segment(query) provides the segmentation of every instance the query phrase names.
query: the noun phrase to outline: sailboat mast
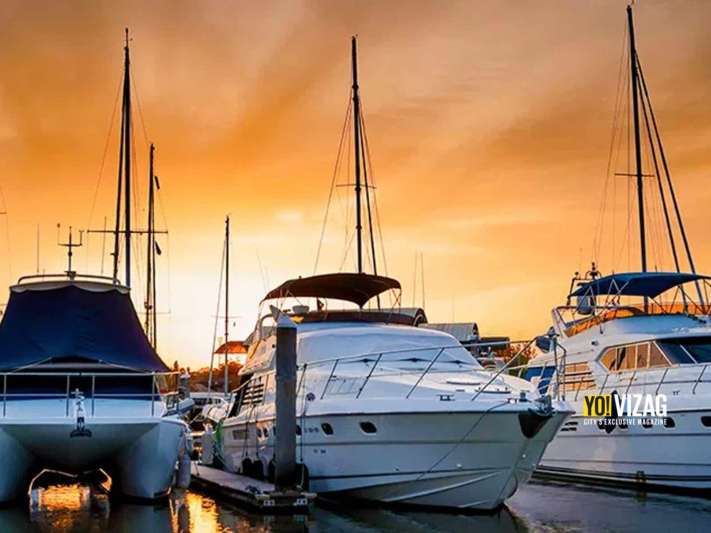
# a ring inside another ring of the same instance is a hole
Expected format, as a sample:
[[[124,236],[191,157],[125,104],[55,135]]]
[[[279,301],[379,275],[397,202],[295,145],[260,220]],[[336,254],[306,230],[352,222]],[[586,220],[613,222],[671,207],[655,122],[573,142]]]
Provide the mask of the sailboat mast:
[[[358,273],[363,273],[362,248],[362,231],[361,208],[361,150],[360,107],[357,64],[357,38],[353,35],[352,40],[352,88],[353,110],[354,140],[355,180],[356,212],[357,265]]]
[[[149,153],[149,178],[148,201],[147,230],[147,276],[146,297],[145,312],[146,310],[145,329],[149,339],[155,350],[157,342],[155,314],[155,235],[154,231],[155,227],[154,216],[154,157],[155,147],[151,142]]]
[[[229,395],[229,379],[228,358],[229,350],[228,346],[229,338],[229,260],[230,254],[229,249],[230,227],[230,219],[228,214],[225,220],[225,301],[224,344],[225,365],[224,370],[224,390],[225,396]]]
[[[632,89],[633,121],[634,127],[636,178],[637,188],[639,219],[641,262],[641,271],[647,272],[646,235],[645,226],[644,203],[643,177],[642,170],[639,113],[638,77],[637,56],[635,42],[633,19],[631,6],[627,6],[627,12],[629,29],[630,61],[631,77],[630,82]]]
[[[129,42],[128,27],[125,31],[124,62],[125,71],[123,88],[124,108],[124,167],[125,173],[124,183],[125,235],[125,284],[129,289],[131,286],[131,106],[130,73]]]

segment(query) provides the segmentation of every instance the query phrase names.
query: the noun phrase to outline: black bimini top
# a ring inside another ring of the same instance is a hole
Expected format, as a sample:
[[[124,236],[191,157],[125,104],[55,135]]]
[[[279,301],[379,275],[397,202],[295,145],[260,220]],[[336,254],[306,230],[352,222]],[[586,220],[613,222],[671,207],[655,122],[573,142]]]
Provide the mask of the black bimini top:
[[[3,319],[0,323],[0,370],[7,371],[42,362],[80,361],[103,363],[141,371],[169,371],[167,367],[154,350],[146,338],[126,288],[104,283],[85,283],[67,281],[58,283],[44,282],[13,286]]]
[[[354,303],[361,307],[371,299],[389,290],[402,288],[397,280],[391,278],[361,273],[333,273],[289,280],[268,293],[263,300],[276,299],[290,297],[307,297],[342,300]]]

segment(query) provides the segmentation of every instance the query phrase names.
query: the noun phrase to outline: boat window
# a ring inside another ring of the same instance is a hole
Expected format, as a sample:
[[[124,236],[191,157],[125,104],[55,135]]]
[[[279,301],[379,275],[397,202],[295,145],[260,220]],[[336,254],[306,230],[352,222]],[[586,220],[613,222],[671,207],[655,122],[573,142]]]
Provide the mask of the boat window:
[[[618,348],[617,369],[620,371],[631,370],[635,368],[636,350],[636,346],[627,346]]]
[[[702,416],[701,418],[701,422],[703,426],[707,427],[711,427],[711,416]]]
[[[690,339],[667,339],[658,342],[665,354],[673,364],[693,364],[697,362],[691,357],[687,347],[687,341]],[[707,338],[707,342],[711,347],[711,341],[710,343]]]
[[[612,372],[633,370],[637,369],[667,367],[671,365],[665,354],[666,350],[662,351],[657,344],[653,343],[642,343],[614,348],[608,349],[600,359],[601,363]],[[683,348],[680,350],[683,355]]]
[[[611,371],[616,370],[616,364],[617,348],[611,348],[606,350],[600,360],[601,364],[603,365]]]
[[[369,434],[374,434],[378,431],[377,430],[376,426],[371,422],[365,421],[367,422],[360,422],[360,427],[363,432]]]
[[[675,423],[673,419],[669,417],[665,417],[664,420],[664,427],[667,428],[673,428],[675,427]]]
[[[297,436],[301,436],[302,435],[302,431],[300,425],[297,424],[296,427],[296,434]]]
[[[322,429],[325,435],[333,435],[334,431],[332,427],[329,423],[322,423],[321,426]]]
[[[669,361],[667,359],[662,351],[656,343],[650,343],[650,351],[649,362],[648,366],[651,368],[660,367],[666,367],[670,365]]]
[[[702,337],[700,338],[688,338],[683,340],[683,345],[697,363],[711,363],[711,338]]]

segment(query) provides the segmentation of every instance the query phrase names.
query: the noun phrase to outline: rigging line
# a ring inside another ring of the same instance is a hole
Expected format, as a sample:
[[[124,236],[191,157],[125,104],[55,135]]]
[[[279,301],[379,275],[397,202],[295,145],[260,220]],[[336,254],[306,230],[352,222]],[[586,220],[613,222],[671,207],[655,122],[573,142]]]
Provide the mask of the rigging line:
[[[623,78],[623,82],[620,91],[620,106],[617,125],[618,131],[615,153],[615,159],[612,168],[618,170],[625,136],[623,130],[629,131],[629,124],[624,122],[624,117],[628,117],[629,109],[629,98],[624,96],[628,95],[629,73],[625,68],[626,76]],[[617,265],[616,247],[615,245],[617,237],[617,189],[618,191],[617,180],[613,178],[613,201],[612,234],[612,266]],[[626,53],[623,57],[623,61],[627,61]],[[624,246],[620,249],[624,252]]]
[[[370,188],[368,167],[365,148],[364,135],[361,138],[360,148],[363,162],[363,173],[365,188],[368,226],[370,241],[370,248],[371,262],[374,276],[378,274],[377,269],[377,262],[375,244],[370,196]],[[361,131],[363,131],[364,118],[363,120],[362,110],[358,118],[361,127]],[[379,305],[380,300],[378,295],[377,300]]]
[[[662,163],[675,212],[679,229],[681,234],[690,268],[693,274],[697,272],[696,271],[685,229],[681,215],[669,169],[663,145],[657,124],[655,115],[647,87],[643,71],[638,59],[637,63],[639,71],[639,76],[642,86],[643,92],[649,106],[650,115],[658,146]],[[699,296],[701,297],[701,292],[699,289]]]
[[[608,152],[607,167],[606,171],[602,197],[600,203],[597,225],[593,240],[593,255],[592,260],[599,256],[604,228],[604,217],[606,210],[608,189],[610,178],[615,145],[620,108],[622,100],[624,77],[623,79],[626,49],[627,51],[626,40],[627,27],[625,24],[625,37],[623,38],[618,69],[616,96],[611,129],[611,138]],[[615,181],[613,176],[613,183]]]
[[[344,140],[346,136],[346,130],[350,113],[350,103],[347,107],[346,116],[342,127],[336,159],[333,172],[325,211],[315,259],[313,274],[316,274],[322,246],[324,240],[329,211],[335,187],[339,166],[339,162],[341,159]]]
[[[87,228],[91,227],[99,192],[102,181],[104,169],[114,124],[120,93],[121,95],[122,80],[119,80],[115,99],[111,116],[102,158],[99,170],[98,177],[93,197],[88,221]]]
[[[135,75],[131,79],[133,87],[134,94],[136,98],[136,102],[142,127],[142,131],[144,136],[144,142],[147,147],[150,144],[148,138],[147,131],[139,95],[135,79]]]
[[[218,328],[218,324],[220,320],[221,299],[222,295],[223,279],[225,268],[225,258],[227,241],[226,238],[223,242],[223,246],[220,264],[220,275],[219,279],[217,305],[215,315],[215,319],[212,340],[212,345],[209,371],[208,376],[208,398],[212,389],[214,359],[216,348],[216,341]]]
[[[350,239],[348,240],[343,259],[341,263],[339,268],[339,272],[342,272],[348,258],[348,252],[350,248],[355,236],[355,232],[354,232],[350,235]]]
[[[651,157],[654,167],[658,186],[659,194],[663,208],[664,218],[670,244],[675,267],[677,272],[681,272],[670,218],[665,195],[661,178],[660,171],[650,125],[646,99],[641,97],[642,110],[651,153]]]
[[[616,143],[614,150],[614,160],[611,171],[615,171],[619,168],[621,155],[623,148],[623,143],[625,139],[624,132],[625,127],[624,118],[626,116],[628,101],[623,97],[626,92],[628,78],[624,78],[623,83],[620,89],[620,106],[618,113]],[[615,176],[612,176],[612,186],[613,190],[612,195],[612,267],[617,264],[616,247],[618,227],[618,181]]]
[[[367,156],[367,163],[370,170],[370,177],[373,188],[373,204],[375,212],[375,218],[377,231],[380,244],[382,258],[385,275],[388,275],[387,259],[386,258],[384,241],[377,200],[377,192],[375,186],[375,175],[373,171],[372,162],[370,151],[370,146],[367,133],[364,120],[362,123],[362,131],[366,154]],[[361,101],[361,112],[363,112],[363,106]]]
[[[5,232],[6,248],[7,262],[8,284],[9,286],[12,282],[12,262],[10,232],[9,230],[10,222],[8,207],[4,191],[2,187],[0,187],[0,199],[2,203],[5,220]]]

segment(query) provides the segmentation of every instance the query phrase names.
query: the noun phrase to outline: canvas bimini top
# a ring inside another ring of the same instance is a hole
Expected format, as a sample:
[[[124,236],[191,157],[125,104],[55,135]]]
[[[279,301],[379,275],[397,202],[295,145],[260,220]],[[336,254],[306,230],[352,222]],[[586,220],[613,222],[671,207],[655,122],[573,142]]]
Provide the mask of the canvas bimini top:
[[[150,344],[142,328],[130,298],[128,288],[115,284],[64,280],[56,282],[39,282],[16,285],[12,287],[6,310],[0,325],[0,371],[6,371],[44,362],[80,361],[94,363],[103,363],[133,370],[165,372],[169,370]]]
[[[608,275],[582,284],[569,295],[575,297],[589,295],[607,295],[636,296],[654,298],[670,289],[688,282],[711,279],[711,277],[689,273],[665,272],[633,272]]]
[[[391,278],[361,273],[333,273],[289,280],[267,293],[263,300],[293,297],[307,297],[342,300],[354,303],[361,307],[371,299],[389,290],[401,290],[400,282]]]

